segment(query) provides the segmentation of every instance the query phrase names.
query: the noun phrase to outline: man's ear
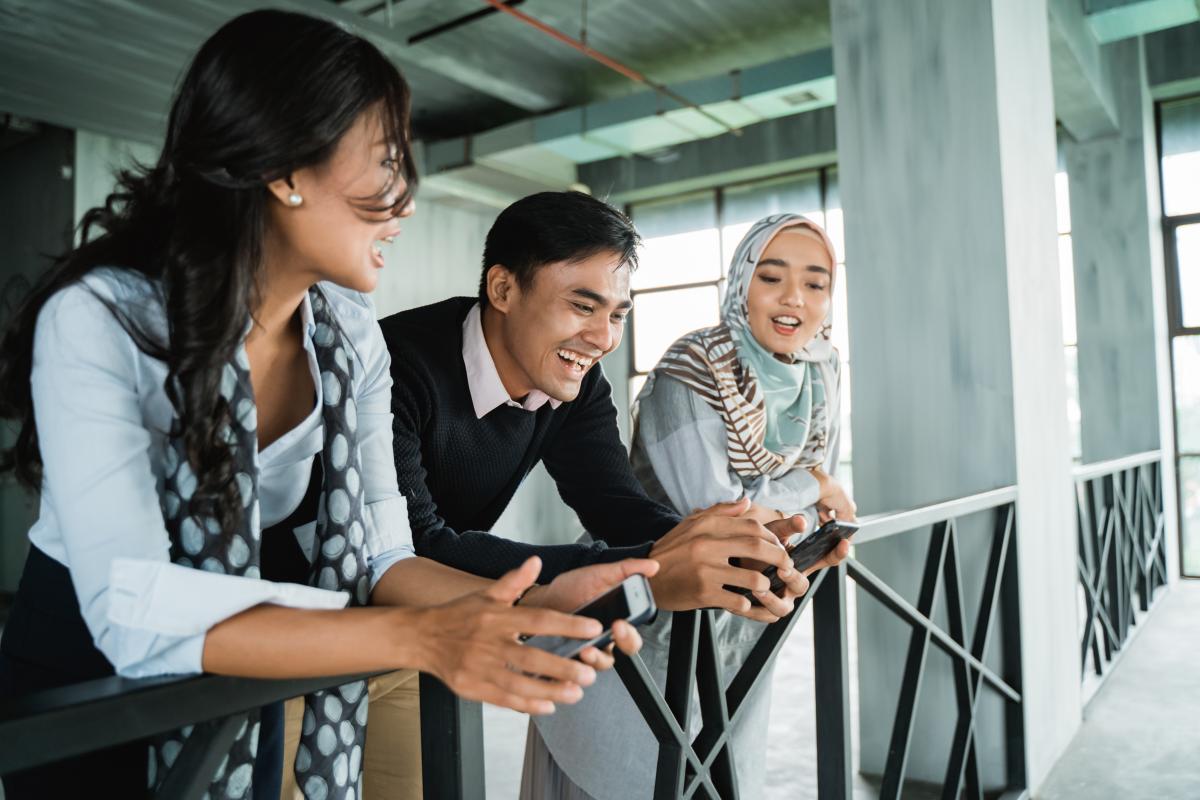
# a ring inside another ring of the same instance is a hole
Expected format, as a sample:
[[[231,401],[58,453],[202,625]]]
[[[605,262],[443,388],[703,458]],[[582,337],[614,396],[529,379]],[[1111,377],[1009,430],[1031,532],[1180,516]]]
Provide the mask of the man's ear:
[[[488,269],[486,276],[486,287],[489,304],[504,314],[510,309],[513,302],[519,297],[520,289],[515,276],[506,266],[495,264]]]

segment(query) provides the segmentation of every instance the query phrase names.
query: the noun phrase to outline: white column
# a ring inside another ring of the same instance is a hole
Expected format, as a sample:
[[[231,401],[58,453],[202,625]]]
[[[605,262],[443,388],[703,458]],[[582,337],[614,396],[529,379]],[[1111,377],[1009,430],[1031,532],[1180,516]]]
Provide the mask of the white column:
[[[1079,723],[1079,674],[1075,611],[1075,543],[1054,213],[1055,136],[1046,0],[999,0],[964,3],[957,0],[832,0],[832,16],[838,96],[837,117],[840,187],[845,217],[853,366],[854,479],[859,507],[868,513],[924,504],[1015,483],[1019,487],[1017,556],[1020,573],[1026,760],[1030,785],[1036,787]],[[860,592],[858,605],[862,769],[878,772],[883,764],[908,631]],[[914,779],[941,782],[956,711],[949,667],[937,654],[928,665],[906,774]],[[924,559],[924,536],[860,547],[860,558],[907,597],[914,597]],[[983,703],[980,756],[985,785],[1004,783],[1004,745],[998,704]],[[977,597],[982,545],[974,541],[977,523],[967,519],[962,528],[968,614]]]

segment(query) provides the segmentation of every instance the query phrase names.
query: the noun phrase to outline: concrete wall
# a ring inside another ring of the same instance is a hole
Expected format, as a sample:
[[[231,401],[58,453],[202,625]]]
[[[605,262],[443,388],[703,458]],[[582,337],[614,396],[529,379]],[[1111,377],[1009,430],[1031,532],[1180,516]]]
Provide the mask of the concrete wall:
[[[1006,753],[1000,708],[993,704],[978,722],[982,776],[989,787],[1004,783],[1007,756],[1027,762],[1030,785],[1035,788],[1079,724],[1077,648],[1074,627],[1074,541],[1060,302],[1055,251],[1054,214],[1055,129],[1046,0],[1008,0],[980,3],[928,0],[898,4],[882,0],[833,0],[832,14],[838,95],[837,134],[841,198],[845,215],[849,306],[854,396],[853,428],[856,499],[866,513],[919,505],[1016,483],[1019,491],[1017,554],[1022,592],[1019,616],[1004,623],[1023,626],[1024,752]],[[882,771],[910,629],[860,592],[858,610],[861,765],[866,772]],[[942,782],[955,710],[949,663],[935,654],[926,665],[907,771],[909,778]],[[921,577],[927,536],[913,535],[858,547],[859,559],[911,601]],[[960,531],[964,569],[978,569],[983,541],[979,521],[967,520]],[[970,575],[962,580],[971,604],[980,583]]]
[[[1146,117],[1152,114],[1140,40],[1133,39],[1106,46],[1113,65],[1111,81],[1118,114],[1118,133],[1077,142],[1068,137],[1064,145],[1070,189],[1079,361],[1079,387],[1082,412],[1082,453],[1085,464],[1159,448],[1158,393],[1154,353],[1156,348],[1151,270],[1151,237],[1160,239],[1157,168],[1147,175],[1146,150],[1155,148],[1153,139],[1147,139]]]

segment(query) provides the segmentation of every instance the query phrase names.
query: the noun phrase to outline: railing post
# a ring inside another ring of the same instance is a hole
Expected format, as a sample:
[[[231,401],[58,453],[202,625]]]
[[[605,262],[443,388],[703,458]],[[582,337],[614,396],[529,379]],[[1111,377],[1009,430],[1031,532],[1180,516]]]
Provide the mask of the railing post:
[[[831,569],[817,588],[813,599],[814,681],[816,739],[818,751],[818,796],[822,798],[852,798],[852,755],[849,689],[849,674],[846,590],[846,568],[844,564]]]
[[[434,676],[420,673],[420,704],[423,795],[426,800],[484,800],[485,794],[482,708],[480,703],[461,700]]]

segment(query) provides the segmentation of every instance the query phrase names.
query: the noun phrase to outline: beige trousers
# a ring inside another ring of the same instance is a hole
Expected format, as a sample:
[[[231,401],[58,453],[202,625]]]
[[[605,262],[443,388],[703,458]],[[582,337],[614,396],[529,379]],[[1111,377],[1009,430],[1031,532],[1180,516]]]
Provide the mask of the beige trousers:
[[[421,752],[418,672],[411,670],[401,670],[373,678],[368,681],[369,707],[367,732],[363,769],[363,800],[422,800]],[[295,755],[300,737],[304,704],[302,698],[293,698],[285,703],[284,761],[281,800],[303,800],[303,796],[296,784],[293,768]]]

